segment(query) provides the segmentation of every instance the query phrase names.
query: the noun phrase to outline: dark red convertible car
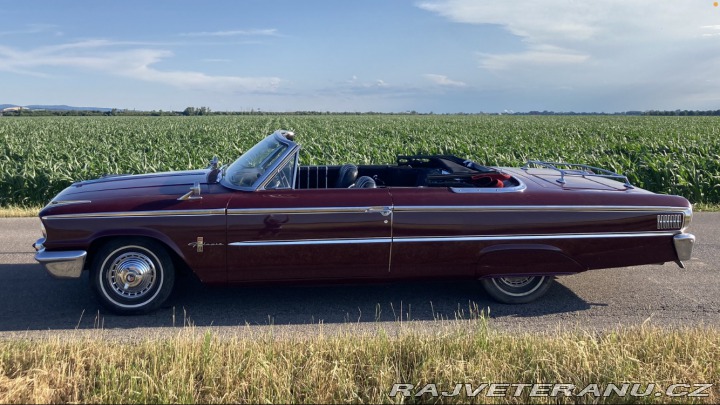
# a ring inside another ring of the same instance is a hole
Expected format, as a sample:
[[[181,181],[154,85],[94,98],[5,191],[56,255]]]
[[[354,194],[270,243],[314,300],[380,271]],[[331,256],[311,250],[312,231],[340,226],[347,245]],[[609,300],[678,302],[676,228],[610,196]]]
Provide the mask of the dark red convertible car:
[[[139,175],[111,175],[75,183],[59,193],[40,213],[44,236],[35,243],[36,259],[56,278],[77,278],[88,269],[97,298],[110,310],[123,314],[143,313],[159,307],[171,294],[177,269],[191,269],[203,283],[220,284],[315,280],[379,281],[409,279],[478,279],[490,296],[503,303],[527,303],[545,294],[555,276],[595,269],[672,262],[680,264],[690,259],[695,236],[684,232],[692,219],[691,205],[684,197],[656,194],[632,186],[623,175],[584,165],[531,161],[523,168],[495,168],[447,155],[398,156],[394,165],[299,166],[299,148],[291,131],[275,131],[229,165],[219,167],[215,158],[207,169]]]

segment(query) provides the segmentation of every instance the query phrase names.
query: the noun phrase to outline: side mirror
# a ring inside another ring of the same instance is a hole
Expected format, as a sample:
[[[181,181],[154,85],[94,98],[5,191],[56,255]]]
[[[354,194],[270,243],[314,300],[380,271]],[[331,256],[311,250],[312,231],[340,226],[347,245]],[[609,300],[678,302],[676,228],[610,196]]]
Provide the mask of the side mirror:
[[[218,183],[222,169],[226,166],[218,167],[218,160],[215,156],[208,167],[210,170],[207,175],[207,183]]]
[[[218,158],[219,157],[215,156],[210,160],[208,167],[206,168],[213,170],[217,170],[218,168]]]
[[[193,200],[202,199],[201,195],[200,197],[201,192],[201,188],[199,182],[195,182],[191,188],[190,186],[190,191],[177,199],[178,201]]]

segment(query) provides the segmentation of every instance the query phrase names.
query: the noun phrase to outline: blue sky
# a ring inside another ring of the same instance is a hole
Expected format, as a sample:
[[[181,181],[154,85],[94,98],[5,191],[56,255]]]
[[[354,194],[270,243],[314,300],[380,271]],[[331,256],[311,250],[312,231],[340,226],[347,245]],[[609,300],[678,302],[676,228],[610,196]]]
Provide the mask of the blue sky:
[[[295,111],[299,110],[466,113],[540,110],[605,112],[658,109],[720,109],[720,9],[707,0],[609,0],[597,1],[553,0],[487,0],[239,1],[84,1],[36,1],[0,1],[0,103],[29,104],[62,104],[147,110],[181,110],[188,106],[205,106],[217,111],[232,110]]]

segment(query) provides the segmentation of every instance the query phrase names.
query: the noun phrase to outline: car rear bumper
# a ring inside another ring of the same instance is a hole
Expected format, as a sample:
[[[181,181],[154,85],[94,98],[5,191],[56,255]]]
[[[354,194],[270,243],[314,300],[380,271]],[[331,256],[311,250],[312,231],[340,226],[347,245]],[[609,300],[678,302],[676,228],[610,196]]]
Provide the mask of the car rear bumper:
[[[32,245],[36,252],[35,259],[39,262],[50,275],[57,278],[78,278],[81,276],[87,254],[87,251],[54,251],[50,252],[46,251],[43,245],[45,238],[41,238]]]
[[[674,245],[678,259],[678,264],[681,268],[685,267],[682,261],[690,260],[695,240],[695,236],[691,234],[683,233],[674,236],[673,239]]]

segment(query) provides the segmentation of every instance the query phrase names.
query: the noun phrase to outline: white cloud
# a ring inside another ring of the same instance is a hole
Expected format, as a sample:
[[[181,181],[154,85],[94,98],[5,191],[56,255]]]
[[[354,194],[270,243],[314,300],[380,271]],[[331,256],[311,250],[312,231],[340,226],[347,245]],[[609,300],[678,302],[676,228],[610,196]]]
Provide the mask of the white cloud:
[[[465,87],[467,84],[463,82],[449,79],[447,76],[438,74],[425,74],[422,76],[436,84],[441,86],[458,87]]]
[[[490,70],[498,71],[507,69],[516,66],[553,66],[573,64],[581,64],[589,59],[590,55],[586,54],[582,54],[556,47],[544,45],[546,46],[533,46],[529,50],[517,53],[497,54],[481,54],[481,67]]]
[[[709,26],[703,26],[700,28],[706,32],[702,34],[702,36],[707,37],[720,36],[720,25],[711,25]],[[707,32],[709,31],[716,31],[714,32]]]
[[[139,65],[135,69],[126,71],[125,76],[137,78],[142,80],[161,83],[182,88],[222,91],[272,92],[277,89],[281,81],[279,78],[264,78],[248,77],[226,76],[212,76],[200,72],[182,71],[162,71],[151,68],[149,64],[147,65]]]
[[[53,31],[53,35],[57,36],[61,36],[64,34],[60,31],[54,30],[58,27],[56,25],[46,24],[28,24],[25,29],[16,30],[0,31],[0,36],[28,35],[35,34],[43,33]]]
[[[393,86],[381,79],[377,79],[369,82],[360,80],[357,75],[353,75],[350,80],[345,81],[341,87],[345,88],[364,89],[374,89],[389,88]]]
[[[273,92],[280,86],[281,79],[274,77],[253,77],[210,75],[200,72],[176,70],[160,70],[153,66],[172,57],[173,53],[167,50],[142,48],[116,49],[127,44],[104,40],[90,40],[37,48],[29,50],[19,50],[0,45],[0,71],[42,76],[44,68],[53,67],[62,67],[93,71],[145,81],[159,83],[185,89],[211,90],[221,92]]]
[[[487,37],[477,37],[475,48],[480,72],[473,84],[504,93],[522,94],[541,100],[550,100],[548,95],[560,88],[569,89],[565,100],[574,95],[578,100],[602,100],[619,105],[633,101],[629,108],[657,108],[659,102],[679,108],[701,108],[699,100],[720,99],[720,83],[708,82],[720,68],[717,37],[720,32],[717,22],[720,15],[710,2],[705,3],[670,0],[605,0],[601,1],[555,0],[534,1],[530,0],[499,1],[469,0],[424,0],[416,6],[456,23],[496,26],[514,35],[518,40],[509,46],[507,40],[503,42],[506,52],[487,44]],[[463,38],[464,43],[472,42],[472,38]],[[607,106],[611,109],[623,107]]]
[[[506,60],[516,59],[518,63],[538,62],[545,63],[549,60],[545,56],[559,55],[559,62],[577,63],[581,58],[610,47],[617,47],[621,50],[641,46],[665,46],[657,52],[666,51],[667,45],[681,41],[701,39],[710,29],[717,29],[717,16],[712,7],[669,0],[606,0],[599,2],[560,0],[545,0],[541,2],[530,0],[500,1],[453,0],[436,0],[419,3],[418,7],[438,14],[455,22],[461,23],[498,25],[520,38],[529,50],[523,56],[509,55]]]
[[[632,41],[659,37],[675,39],[697,37],[701,26],[710,25],[717,20],[717,11],[708,5],[669,0],[606,0],[602,1],[546,0],[541,1],[525,0],[503,1],[453,0],[423,1],[417,5],[423,9],[434,12],[456,22],[476,24],[494,24],[501,25],[509,31],[531,42],[540,43],[559,41],[565,43],[624,39]]]

